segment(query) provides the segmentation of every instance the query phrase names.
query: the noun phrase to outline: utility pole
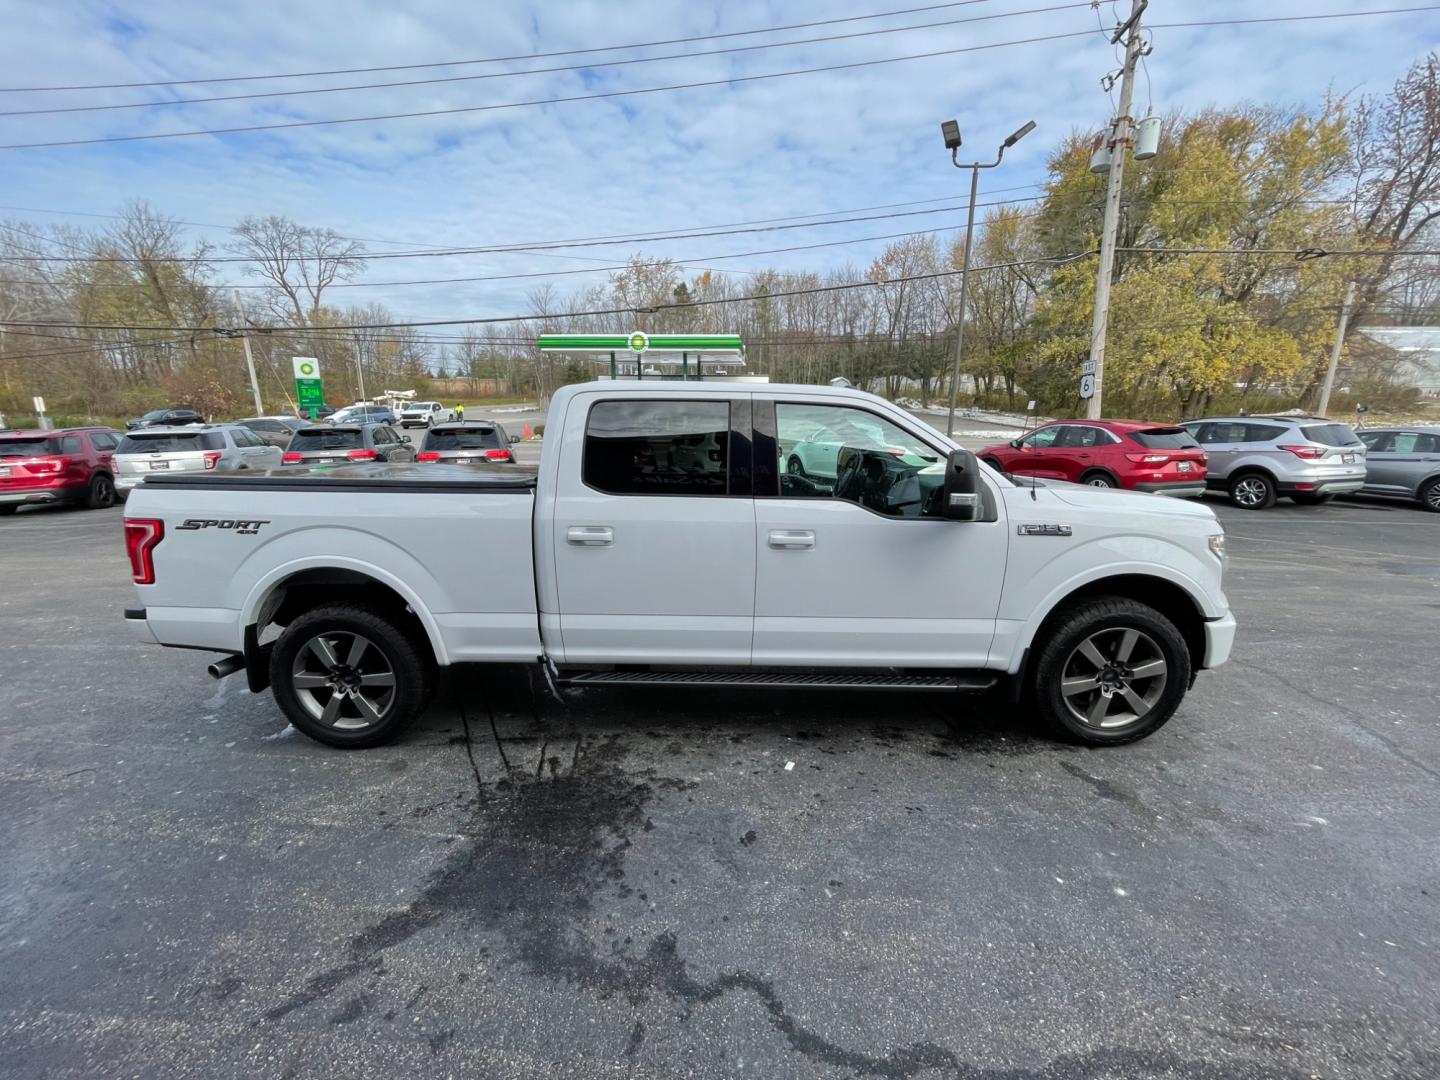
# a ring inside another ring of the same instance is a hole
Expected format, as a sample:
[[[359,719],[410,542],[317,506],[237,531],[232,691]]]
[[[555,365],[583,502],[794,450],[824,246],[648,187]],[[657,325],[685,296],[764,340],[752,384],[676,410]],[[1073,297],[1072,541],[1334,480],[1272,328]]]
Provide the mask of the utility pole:
[[[1326,376],[1324,381],[1318,409],[1320,416],[1326,417],[1339,359],[1352,311],[1355,294],[1355,285],[1352,281],[1348,286],[1340,317],[1336,336],[1332,349]]]
[[[1140,27],[1141,16],[1149,0],[1132,0],[1131,16],[1118,29],[1111,41],[1115,45],[1128,33],[1118,109],[1111,134],[1111,164],[1109,172],[1091,336],[1090,360],[1092,364],[1093,390],[1087,405],[1087,419],[1098,420],[1103,416],[1103,380],[1111,280],[1113,274],[1125,162],[1133,140],[1134,125],[1131,115],[1135,73],[1142,51]]]
[[[241,338],[244,350],[249,378],[254,400],[255,415],[259,416],[264,415],[260,391],[250,343],[249,335],[242,333]],[[243,323],[244,311],[239,290],[235,289],[233,293],[238,313]]]

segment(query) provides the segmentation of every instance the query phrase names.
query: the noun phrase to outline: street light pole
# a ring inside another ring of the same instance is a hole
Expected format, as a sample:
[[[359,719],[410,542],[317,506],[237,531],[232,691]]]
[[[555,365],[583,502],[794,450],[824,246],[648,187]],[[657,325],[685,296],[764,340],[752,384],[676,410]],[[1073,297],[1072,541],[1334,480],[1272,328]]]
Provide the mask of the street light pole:
[[[950,384],[949,406],[946,433],[953,438],[961,358],[963,351],[965,320],[968,297],[968,277],[971,259],[979,170],[997,167],[1001,164],[1005,150],[1012,146],[1036,127],[1035,121],[1030,121],[1009,136],[1000,146],[994,162],[959,163],[957,159],[961,138],[958,123],[952,120],[941,124],[946,146],[951,150],[953,166],[972,171],[961,274],[960,292],[958,306],[956,340]]]

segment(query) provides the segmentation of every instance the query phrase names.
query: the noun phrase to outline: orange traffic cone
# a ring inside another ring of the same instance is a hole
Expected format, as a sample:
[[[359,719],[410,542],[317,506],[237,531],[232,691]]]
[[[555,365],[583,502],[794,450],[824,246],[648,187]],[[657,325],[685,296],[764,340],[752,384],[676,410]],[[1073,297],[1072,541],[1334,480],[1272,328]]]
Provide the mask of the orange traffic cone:
[[[530,426],[527,422],[523,428],[522,437],[526,440],[530,440],[533,436],[533,434]]]

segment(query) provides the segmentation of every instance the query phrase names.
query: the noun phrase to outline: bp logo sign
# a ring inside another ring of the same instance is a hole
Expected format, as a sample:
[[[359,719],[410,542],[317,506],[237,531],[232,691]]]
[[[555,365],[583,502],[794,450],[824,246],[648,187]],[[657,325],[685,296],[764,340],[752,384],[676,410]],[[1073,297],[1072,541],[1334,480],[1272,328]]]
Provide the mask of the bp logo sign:
[[[637,331],[631,334],[628,339],[628,346],[630,350],[636,353],[644,353],[648,348],[648,337],[645,333]]]
[[[316,368],[314,364],[308,360],[301,362],[298,366],[298,374],[302,377],[314,377],[316,372]]]

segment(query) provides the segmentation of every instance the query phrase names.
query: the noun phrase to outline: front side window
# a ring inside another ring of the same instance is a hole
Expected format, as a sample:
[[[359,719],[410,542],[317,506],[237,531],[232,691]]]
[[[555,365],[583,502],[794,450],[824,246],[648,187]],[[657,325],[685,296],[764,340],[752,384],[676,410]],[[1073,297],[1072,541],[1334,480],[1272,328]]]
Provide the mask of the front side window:
[[[728,491],[729,402],[650,401],[602,401],[591,407],[586,426],[582,474],[585,484],[603,492],[621,495],[726,495]]]
[[[781,496],[788,498],[836,498],[854,502],[884,516],[911,518],[939,516],[945,464],[940,453],[923,440],[875,414],[852,406],[775,404]]]
[[[1021,448],[1026,450],[1045,449],[1052,447],[1057,441],[1064,429],[1064,427],[1056,427],[1042,428],[1021,439]]]

